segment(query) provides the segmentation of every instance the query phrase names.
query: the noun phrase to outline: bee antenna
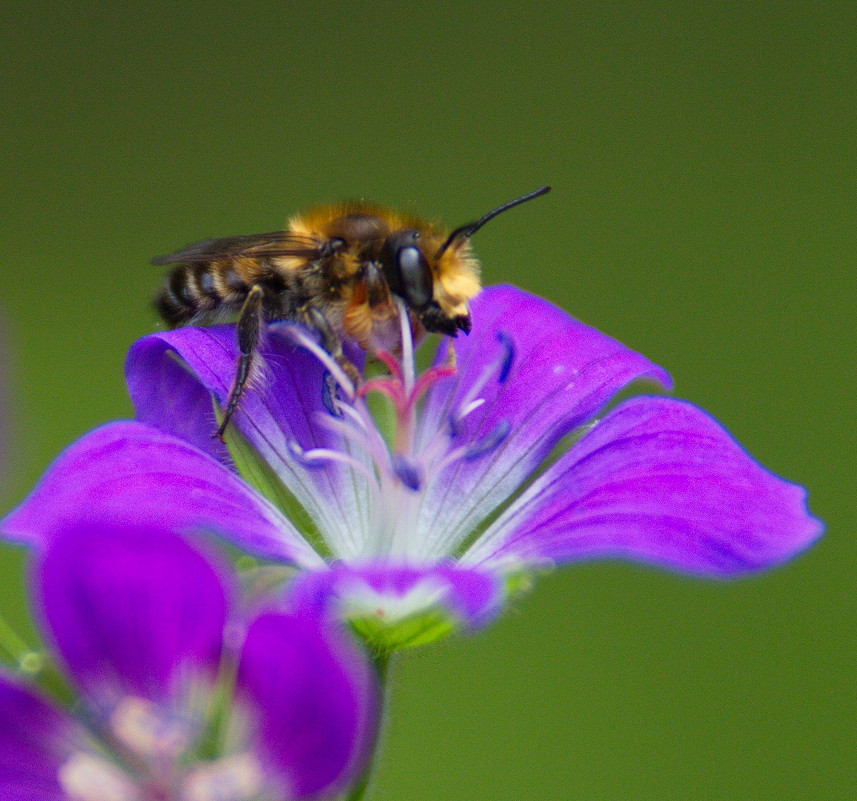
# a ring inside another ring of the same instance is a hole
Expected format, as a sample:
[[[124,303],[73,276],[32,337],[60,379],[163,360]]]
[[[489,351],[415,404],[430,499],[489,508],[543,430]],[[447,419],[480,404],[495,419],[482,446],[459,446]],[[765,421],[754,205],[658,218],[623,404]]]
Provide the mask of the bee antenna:
[[[551,187],[546,185],[524,195],[503,204],[492,210],[476,221],[464,225],[452,231],[437,253],[435,258],[439,258],[457,239],[468,239],[489,221],[500,214],[514,207],[546,194],[551,191]]]

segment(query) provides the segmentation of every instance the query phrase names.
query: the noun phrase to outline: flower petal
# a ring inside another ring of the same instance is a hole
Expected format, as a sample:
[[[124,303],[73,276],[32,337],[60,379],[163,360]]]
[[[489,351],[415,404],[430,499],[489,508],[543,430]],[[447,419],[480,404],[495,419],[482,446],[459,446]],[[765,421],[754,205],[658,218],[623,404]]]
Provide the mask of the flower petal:
[[[289,602],[294,608],[332,614],[348,622],[375,648],[383,652],[421,645],[437,640],[459,628],[472,629],[489,623],[500,610],[504,597],[504,583],[497,574],[480,570],[460,568],[452,564],[437,564],[426,567],[399,566],[382,563],[355,566],[338,563],[323,571],[308,571],[297,576],[290,588]]]
[[[807,513],[804,490],[771,474],[750,458],[716,421],[689,403],[661,397],[637,397],[618,406],[526,490],[463,557],[463,563],[482,566],[548,560],[566,561],[606,557],[629,558],[694,573],[723,577],[764,569],[790,558],[810,545],[822,532],[822,524]]]
[[[145,699],[161,703],[182,699],[195,681],[211,677],[219,664],[228,605],[225,571],[178,536],[156,528],[81,524],[56,533],[34,567],[34,603],[66,667],[97,712],[110,712],[125,698]]]
[[[219,339],[235,338],[234,327],[218,326],[209,333],[191,329],[158,333],[144,337],[134,343],[129,350],[125,363],[126,380],[137,420],[174,435],[192,444],[198,449],[213,456],[229,467],[228,451],[220,438],[211,435],[217,427],[211,394],[179,357],[182,351],[170,347],[170,342],[177,337],[180,341],[186,332],[202,333],[194,351],[198,356],[196,368],[205,373],[209,383],[215,379],[217,367],[226,360]],[[226,383],[222,398],[229,389],[229,380],[224,376]],[[234,373],[234,360],[229,362]]]
[[[65,801],[67,797],[59,781],[60,768],[72,753],[77,742],[82,740],[81,733],[71,719],[14,679],[0,672],[0,797],[5,801]]]
[[[119,422],[103,426],[84,436],[59,456],[26,500],[0,523],[0,530],[6,537],[34,545],[45,541],[57,530],[74,521],[97,521],[185,530],[203,528],[226,534],[257,554],[310,566],[322,563],[320,559],[289,522],[278,511],[217,461],[180,439],[136,422]]]
[[[324,540],[335,544],[344,532],[354,531],[356,521],[368,514],[364,483],[354,481],[350,468],[339,463],[322,465],[310,471],[291,455],[290,443],[295,442],[304,450],[317,449],[347,450],[340,436],[317,424],[317,416],[331,414],[325,403],[325,369],[316,357],[293,346],[277,326],[271,326],[261,352],[261,375],[242,398],[234,420],[247,439],[284,482],[315,521]],[[128,385],[138,419],[183,438],[223,460],[226,456],[219,444],[213,444],[211,435],[216,427],[212,405],[212,394],[222,408],[234,378],[239,354],[234,326],[214,326],[206,328],[183,328],[148,336],[135,343],[129,351],[126,367]]]
[[[492,432],[508,429],[509,435],[497,446],[475,459],[455,461],[434,484],[423,507],[419,528],[426,542],[448,553],[535,470],[561,438],[590,419],[616,393],[635,379],[646,379],[670,386],[668,373],[619,342],[579,322],[549,302],[507,285],[486,288],[472,304],[473,333],[454,342],[458,366],[457,377],[434,387],[426,400],[421,428],[423,438],[439,428],[467,398],[471,388],[480,384],[493,361],[496,365],[488,381],[476,396],[485,402],[460,423],[454,443],[472,444],[492,437]]]
[[[284,788],[289,798],[302,798],[342,788],[361,768],[376,732],[377,692],[368,662],[340,633],[314,616],[265,613],[251,624],[242,652],[237,682],[239,697],[243,697],[256,723],[256,749],[263,763]]]

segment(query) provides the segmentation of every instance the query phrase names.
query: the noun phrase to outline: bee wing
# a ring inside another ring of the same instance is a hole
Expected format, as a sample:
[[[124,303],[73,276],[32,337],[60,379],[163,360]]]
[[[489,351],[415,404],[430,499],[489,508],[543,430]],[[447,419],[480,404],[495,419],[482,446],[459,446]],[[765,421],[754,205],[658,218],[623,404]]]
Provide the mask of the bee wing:
[[[299,237],[286,231],[279,231],[261,234],[206,239],[186,246],[172,253],[151,259],[154,265],[205,263],[215,261],[240,257],[260,257],[297,256],[312,257],[320,252],[321,244],[316,240],[304,237]]]

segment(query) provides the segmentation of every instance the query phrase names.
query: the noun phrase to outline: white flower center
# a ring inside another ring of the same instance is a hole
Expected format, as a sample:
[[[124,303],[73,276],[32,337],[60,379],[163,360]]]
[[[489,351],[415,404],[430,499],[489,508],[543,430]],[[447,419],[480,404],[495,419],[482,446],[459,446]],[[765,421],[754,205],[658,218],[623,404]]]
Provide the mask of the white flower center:
[[[60,768],[59,781],[69,798],[75,801],[145,801],[146,797],[142,794],[142,790],[129,775],[105,758],[96,755],[79,752],[72,755]]]
[[[248,753],[240,753],[211,762],[199,765],[190,770],[186,776],[182,786],[181,801],[253,801],[261,797],[264,787],[264,776],[261,766],[254,756]]]
[[[72,753],[59,769],[58,779],[68,798],[74,801],[261,801],[272,797],[266,776],[256,757],[249,751],[239,751],[213,759],[188,762],[186,757],[197,733],[187,721],[165,713],[157,704],[139,697],[126,697],[118,703],[106,722],[104,744],[90,748],[85,747]],[[233,732],[239,741],[247,742],[246,731],[238,731],[237,726]]]
[[[509,435],[509,425],[503,421],[479,440],[456,444],[462,423],[485,403],[480,394],[490,380],[505,381],[514,355],[509,337],[499,336],[499,355],[485,367],[460,401],[432,424],[421,414],[422,400],[433,386],[457,374],[452,360],[417,374],[410,323],[404,303],[398,302],[403,354],[398,359],[385,351],[375,354],[389,369],[389,375],[371,378],[357,389],[333,359],[302,329],[294,325],[281,329],[289,338],[312,352],[328,370],[333,388],[328,383],[323,391],[328,412],[318,414],[317,423],[343,437],[343,450],[324,448],[304,449],[295,441],[288,443],[292,456],[309,468],[335,462],[349,466],[354,480],[366,483],[369,511],[362,523],[364,528],[356,538],[353,532],[327,532],[328,545],[335,557],[351,561],[389,559],[402,565],[451,556],[450,544],[438,545],[436,553],[417,537],[419,514],[429,488],[449,465],[457,461],[478,459],[496,449]],[[366,396],[374,393],[386,397],[394,411],[394,427],[388,442],[370,411]]]

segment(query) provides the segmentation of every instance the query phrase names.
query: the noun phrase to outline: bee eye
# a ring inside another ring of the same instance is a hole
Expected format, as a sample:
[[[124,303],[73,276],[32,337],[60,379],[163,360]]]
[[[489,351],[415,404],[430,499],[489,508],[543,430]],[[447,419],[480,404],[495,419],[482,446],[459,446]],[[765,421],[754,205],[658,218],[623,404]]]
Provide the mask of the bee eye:
[[[432,280],[428,265],[417,247],[407,246],[399,250],[397,256],[398,267],[401,281],[400,286],[404,297],[414,308],[423,308],[431,301],[433,293]]]
[[[419,270],[420,262],[420,251],[415,247],[411,246],[402,248],[398,254],[399,267],[403,278],[416,274]]]
[[[412,229],[403,229],[390,235],[384,243],[380,259],[385,277],[391,291],[406,301],[410,307],[416,310],[423,310],[433,300],[433,282],[430,268],[423,254],[415,243],[419,237],[419,232]]]

